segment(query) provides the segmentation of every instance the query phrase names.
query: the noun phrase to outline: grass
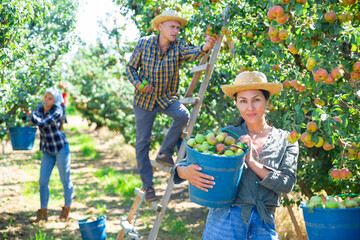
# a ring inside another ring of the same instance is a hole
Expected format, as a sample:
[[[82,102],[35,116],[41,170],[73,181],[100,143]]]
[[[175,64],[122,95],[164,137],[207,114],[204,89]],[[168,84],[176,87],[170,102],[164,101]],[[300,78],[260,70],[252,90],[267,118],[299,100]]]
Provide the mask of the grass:
[[[39,231],[40,232],[36,234],[35,237],[36,238],[31,238],[31,240],[52,240],[55,239],[51,236],[48,236],[44,231],[43,233],[40,229]]]
[[[135,196],[134,193],[135,187],[141,187],[141,181],[139,176],[129,173],[122,173],[115,170],[111,168],[102,168],[99,170],[94,172],[94,176],[98,179],[103,190],[106,195],[119,195],[123,196],[126,200],[131,198]]]
[[[78,146],[82,155],[90,159],[95,159],[98,155],[98,154],[95,149],[96,144],[93,138],[87,134],[82,134],[78,135],[76,134],[68,137],[69,145],[72,146]]]
[[[33,159],[36,160],[41,160],[41,159],[43,155],[43,153],[39,150],[37,150],[33,156]]]
[[[191,229],[187,226],[186,222],[178,218],[176,219],[172,216],[168,215],[166,218],[163,225],[162,226],[165,231],[171,232],[171,235],[180,236],[181,236],[185,233],[188,233],[185,235],[190,235],[190,236],[187,237],[191,237],[190,231],[191,233]]]

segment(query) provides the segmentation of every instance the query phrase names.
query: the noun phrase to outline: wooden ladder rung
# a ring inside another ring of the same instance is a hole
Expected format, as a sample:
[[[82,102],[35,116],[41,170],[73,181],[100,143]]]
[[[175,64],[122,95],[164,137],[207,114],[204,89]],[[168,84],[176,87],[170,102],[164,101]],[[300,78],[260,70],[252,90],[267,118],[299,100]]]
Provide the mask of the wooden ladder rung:
[[[195,104],[200,102],[200,98],[198,97],[195,97],[191,98],[180,98],[179,102],[180,100],[180,104],[181,103],[185,105],[190,104]]]
[[[127,234],[127,238],[138,240],[141,240],[141,238],[139,238],[137,234],[131,231],[134,229],[133,225],[128,222],[126,218],[127,217],[121,217],[120,224],[120,225],[122,229],[125,233],[129,233]]]
[[[187,138],[188,134],[187,132],[183,132],[181,136],[181,138]]]
[[[154,167],[159,168],[159,169],[168,173],[171,173],[172,171],[172,167],[166,166],[163,164],[156,162],[156,160],[150,159],[151,165]]]
[[[154,201],[148,203],[152,208],[153,209],[158,212],[160,212],[162,208],[162,205]],[[138,197],[143,198],[145,193],[144,192],[144,191],[139,188],[136,187],[135,189],[135,193]]]
[[[201,72],[202,71],[206,71],[209,65],[210,64],[201,64],[203,65],[199,65],[191,69],[191,73]]]

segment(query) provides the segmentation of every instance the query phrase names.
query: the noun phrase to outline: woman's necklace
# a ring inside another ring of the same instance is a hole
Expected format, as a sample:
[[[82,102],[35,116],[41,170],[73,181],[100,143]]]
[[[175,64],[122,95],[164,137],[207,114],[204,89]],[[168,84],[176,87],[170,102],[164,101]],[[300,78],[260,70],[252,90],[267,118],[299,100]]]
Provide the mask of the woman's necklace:
[[[249,129],[249,133],[251,137],[262,137],[266,135],[270,132],[271,128],[272,127],[268,126],[266,127],[260,131],[258,132],[250,131]]]

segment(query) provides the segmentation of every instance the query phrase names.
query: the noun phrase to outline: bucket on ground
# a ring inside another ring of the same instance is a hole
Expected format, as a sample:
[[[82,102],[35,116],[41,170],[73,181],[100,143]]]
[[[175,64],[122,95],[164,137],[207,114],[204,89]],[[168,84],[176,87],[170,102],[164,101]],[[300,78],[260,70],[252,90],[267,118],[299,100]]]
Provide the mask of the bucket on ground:
[[[302,207],[305,222],[307,235],[309,240],[334,240],[355,239],[359,239],[360,233],[360,208],[331,209],[312,208],[311,212],[304,202],[300,205],[301,209]]]
[[[106,217],[105,215],[101,215],[94,218],[95,217],[90,217],[83,220],[79,220],[78,222],[81,234],[83,240],[104,240],[107,238],[106,229]]]
[[[33,126],[28,126],[24,127],[13,127],[9,128],[9,132],[11,140],[11,142],[13,150],[32,150],[36,136],[36,132],[37,128]]]
[[[189,193],[191,201],[203,206],[215,208],[227,207],[233,204],[236,198],[238,188],[244,164],[244,156],[247,154],[248,150],[243,154],[238,156],[230,156],[232,157],[210,155],[199,152],[191,148],[186,143],[187,151],[187,161],[192,164],[196,164],[202,167],[202,172],[214,177],[215,185],[206,192],[190,184],[189,185]]]

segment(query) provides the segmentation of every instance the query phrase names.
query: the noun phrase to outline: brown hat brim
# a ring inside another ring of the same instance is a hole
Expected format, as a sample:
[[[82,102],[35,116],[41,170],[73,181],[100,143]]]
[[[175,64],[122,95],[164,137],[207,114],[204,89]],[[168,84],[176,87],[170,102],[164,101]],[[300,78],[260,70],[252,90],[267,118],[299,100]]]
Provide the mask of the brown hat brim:
[[[245,90],[255,90],[253,89],[260,90],[265,90],[269,92],[271,96],[278,93],[283,89],[282,84],[278,83],[253,83],[249,84],[241,84],[227,85],[223,85],[221,90],[225,93],[224,94],[233,99],[236,97],[234,97],[235,93]]]
[[[159,15],[153,19],[152,23],[152,27],[156,30],[158,30],[158,25],[163,22],[170,21],[176,21],[180,23],[180,27],[184,27],[187,23],[188,21],[185,19],[180,17],[164,15]]]

